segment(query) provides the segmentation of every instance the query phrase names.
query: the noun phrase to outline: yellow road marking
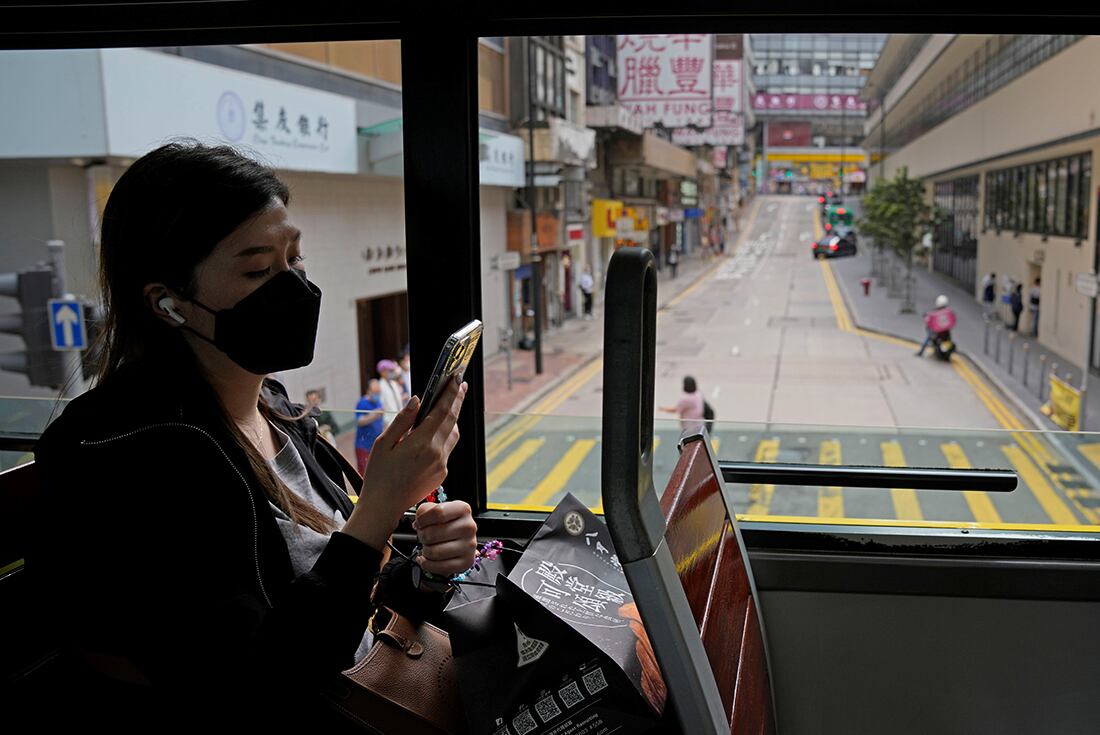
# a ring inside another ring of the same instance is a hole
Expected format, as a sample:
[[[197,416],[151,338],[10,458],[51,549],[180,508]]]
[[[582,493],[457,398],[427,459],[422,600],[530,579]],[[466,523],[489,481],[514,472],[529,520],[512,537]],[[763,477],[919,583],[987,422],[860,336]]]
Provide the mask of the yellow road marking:
[[[1100,469],[1100,443],[1090,443],[1088,444],[1079,444],[1077,447],[1078,451],[1090,461],[1094,465]]]
[[[714,456],[717,457],[721,443],[719,437],[712,437],[710,442]]]
[[[574,442],[562,458],[538,484],[532,492],[521,503],[525,505],[543,505],[564,487],[569,478],[573,475],[596,444],[596,439],[582,439]]]
[[[909,489],[895,489],[890,490],[896,515],[899,520],[923,520],[923,515],[915,490]],[[880,443],[884,465],[890,467],[907,467],[901,445],[896,441],[889,441]]]
[[[1000,424],[1011,432],[1010,436],[1019,446],[1052,481],[1073,504],[1090,525],[1100,525],[1100,513],[1081,500],[1095,497],[1094,491],[1086,488],[1067,488],[1057,473],[1051,471],[1050,466],[1061,464],[1050,449],[1047,442],[1028,430],[1018,418],[993,392],[984,379],[977,375],[967,359],[956,354],[950,362],[956,372],[975,392],[980,400]],[[825,261],[820,262],[837,320],[838,328],[865,337],[872,338],[911,348],[917,345],[916,341],[902,339],[873,332],[853,326],[830,265]],[[1040,474],[1044,482],[1046,477]]]
[[[547,414],[553,411],[589,380],[603,370],[603,357],[593,361],[588,367],[568,380],[535,405],[530,408],[528,413],[520,417],[486,443],[485,459],[487,464],[496,459],[504,450],[529,431]],[[657,318],[704,283],[720,266],[723,259],[718,257],[715,263],[703,271],[687,288],[658,309]],[[761,205],[761,200],[757,199],[754,203],[747,226],[742,230],[737,247],[741,245],[754,225]],[[659,442],[654,444],[654,451]],[[508,506],[515,509],[519,506]]]
[[[1077,520],[1072,511],[1062,501],[1038,468],[1024,453],[1018,446],[1005,446],[1002,450],[1050,519],[1057,524],[1075,524]]]
[[[1045,474],[1053,484],[1077,509],[1089,524],[1100,525],[1100,515],[1088,504],[1081,501],[1093,497],[1093,491],[1087,488],[1068,488],[1060,474],[1051,468],[1064,464],[1054,455],[1046,441],[1042,441],[1034,433],[1028,432],[1016,416],[1000,401],[974,372],[972,367],[964,360],[953,360],[956,371],[973,387],[987,407],[1004,427],[1012,430],[1011,435],[1019,446]]]
[[[824,525],[918,528],[967,529],[1006,531],[1034,531],[1042,533],[1055,532],[1082,533],[1093,533],[1100,532],[1100,525],[1084,525],[1075,523],[1066,525],[1025,523],[1009,523],[989,524],[974,522],[942,521],[902,521],[891,519],[863,519],[851,518],[823,520],[815,516],[782,516],[762,515],[756,516],[745,513],[736,515],[739,522],[777,523],[783,524],[790,523]]]
[[[842,488],[837,486],[819,488],[818,507],[818,516],[830,518],[843,518],[844,512]],[[841,446],[839,440],[826,440],[821,443],[819,455],[819,463],[823,465],[841,465]]]
[[[750,504],[747,512],[756,515],[764,515],[768,513],[776,485],[770,484],[754,484],[750,486],[749,495]],[[779,448],[779,438],[760,440],[755,456],[755,461],[759,463],[774,463],[777,459]]]
[[[545,439],[530,439],[523,442],[520,447],[499,463],[489,473],[487,479],[487,494],[491,495],[513,474],[543,446]]]
[[[963,491],[964,497],[975,519],[980,522],[995,523],[1000,523],[1002,519],[993,504],[991,499],[985,491]],[[949,466],[953,468],[966,469],[973,468],[961,446],[955,442],[941,444],[941,450],[947,460]]]
[[[813,223],[815,231],[815,241],[820,241],[823,237],[824,234],[822,225],[820,219],[820,208],[814,208]]]
[[[582,370],[553,391],[548,396],[532,407],[531,412],[522,416],[486,445],[486,462],[492,461],[505,449],[539,422],[543,416],[556,408],[581,386],[600,372],[603,366],[603,358],[598,358],[586,368]]]

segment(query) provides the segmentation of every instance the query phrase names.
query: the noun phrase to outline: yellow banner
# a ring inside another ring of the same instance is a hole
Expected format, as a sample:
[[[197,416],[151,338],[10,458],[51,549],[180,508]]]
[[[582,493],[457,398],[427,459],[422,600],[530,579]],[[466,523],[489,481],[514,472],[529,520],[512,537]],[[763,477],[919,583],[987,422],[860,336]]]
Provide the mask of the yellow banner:
[[[1051,419],[1059,426],[1068,431],[1077,431],[1079,426],[1080,408],[1080,392],[1062,380],[1052,375],[1050,379],[1050,395]]]
[[[592,223],[592,233],[594,237],[615,237],[617,232],[617,222],[623,215],[623,202],[615,200],[593,199],[591,203]]]

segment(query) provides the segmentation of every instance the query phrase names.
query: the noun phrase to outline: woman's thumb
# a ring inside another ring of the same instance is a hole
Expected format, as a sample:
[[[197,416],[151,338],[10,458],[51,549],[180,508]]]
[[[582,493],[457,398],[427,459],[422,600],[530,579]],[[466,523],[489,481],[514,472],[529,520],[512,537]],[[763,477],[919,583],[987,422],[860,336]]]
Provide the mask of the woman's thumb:
[[[404,436],[406,432],[412,428],[419,408],[420,402],[418,397],[413,396],[406,405],[394,418],[386,432],[393,432],[394,442]]]

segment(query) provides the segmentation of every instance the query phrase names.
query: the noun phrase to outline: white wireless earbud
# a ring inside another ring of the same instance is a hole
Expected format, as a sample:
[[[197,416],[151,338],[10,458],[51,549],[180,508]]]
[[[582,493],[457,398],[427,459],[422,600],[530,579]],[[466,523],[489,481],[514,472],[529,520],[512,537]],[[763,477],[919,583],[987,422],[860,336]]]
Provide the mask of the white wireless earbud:
[[[171,297],[163,297],[158,302],[158,306],[171,318],[179,324],[183,324],[187,321],[183,316],[176,311],[174,301]]]

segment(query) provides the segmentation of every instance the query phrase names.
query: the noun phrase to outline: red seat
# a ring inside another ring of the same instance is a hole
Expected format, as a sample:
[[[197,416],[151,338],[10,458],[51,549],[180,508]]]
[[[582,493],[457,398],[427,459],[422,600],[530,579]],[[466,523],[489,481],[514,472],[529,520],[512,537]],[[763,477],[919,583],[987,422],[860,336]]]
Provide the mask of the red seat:
[[[774,732],[774,722],[764,638],[742,544],[728,514],[722,494],[722,482],[707,442],[700,434],[683,441],[680,457],[661,500],[661,509],[668,525],[664,535],[697,626],[730,723],[730,732],[738,734]]]

